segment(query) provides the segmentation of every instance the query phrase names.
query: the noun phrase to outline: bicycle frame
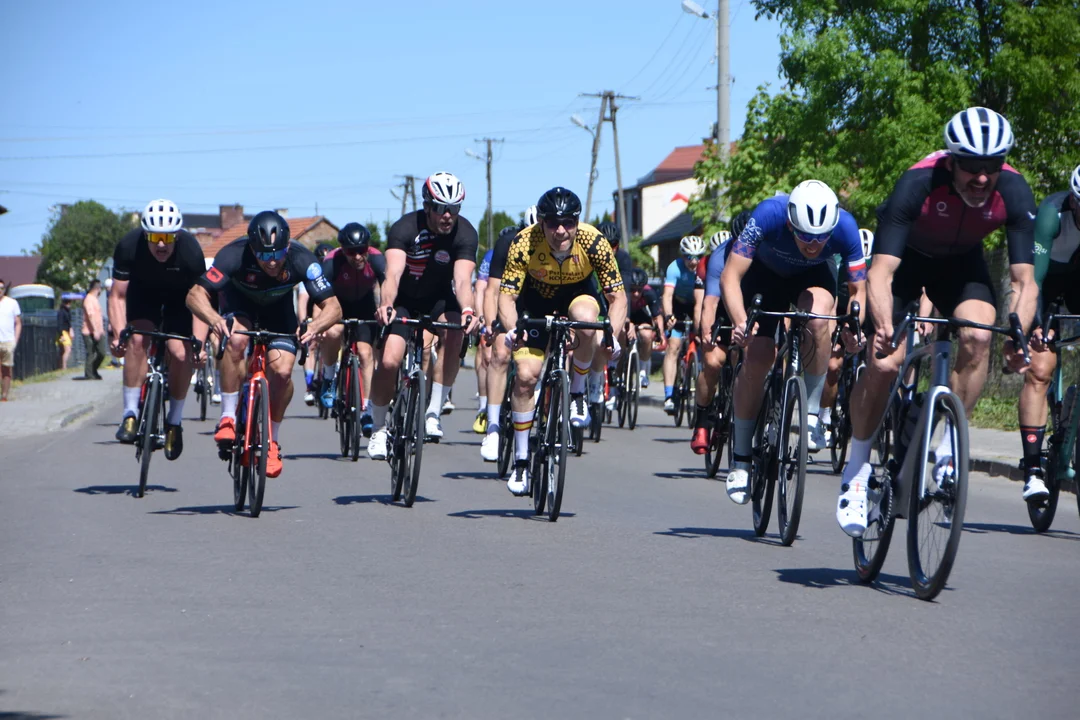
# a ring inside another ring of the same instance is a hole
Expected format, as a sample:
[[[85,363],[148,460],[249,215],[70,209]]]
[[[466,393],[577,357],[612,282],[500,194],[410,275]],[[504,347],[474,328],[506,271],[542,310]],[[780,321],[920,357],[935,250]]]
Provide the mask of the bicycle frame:
[[[1080,334],[1063,340],[1055,339],[1051,341],[1056,357],[1056,364],[1048,392],[1053,423],[1053,436],[1061,439],[1055,446],[1058,453],[1056,465],[1058,479],[1074,479],[1077,474],[1073,459],[1073,452],[1080,424],[1080,403],[1076,402],[1075,394],[1080,394],[1080,388],[1074,391],[1074,398],[1066,416],[1062,416],[1065,396],[1067,392],[1063,385],[1062,349],[1080,343]],[[1052,315],[1047,323],[1048,327],[1055,326],[1057,321],[1080,319],[1078,315]]]

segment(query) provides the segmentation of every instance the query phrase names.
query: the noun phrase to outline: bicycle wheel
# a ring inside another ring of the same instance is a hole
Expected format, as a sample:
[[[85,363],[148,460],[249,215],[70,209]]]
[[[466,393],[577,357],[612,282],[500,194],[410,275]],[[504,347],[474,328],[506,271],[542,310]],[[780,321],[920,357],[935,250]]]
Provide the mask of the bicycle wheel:
[[[151,376],[147,383],[147,389],[142,408],[142,416],[139,422],[140,431],[139,442],[140,477],[136,497],[143,498],[147,485],[151,458],[155,445],[155,441],[160,431],[162,400],[162,383],[159,376]]]
[[[731,389],[731,369],[725,365],[721,370],[720,380],[712,403],[709,410],[712,427],[710,431],[710,442],[705,454],[705,460],[706,474],[708,478],[715,478],[718,472],[723,454],[724,447],[728,442],[731,429],[732,398]]]
[[[199,396],[199,421],[205,421],[208,401],[209,397],[209,387],[207,379],[207,369],[205,365],[198,370],[196,382],[196,389]]]
[[[569,439],[570,439],[574,454],[579,457],[582,455],[584,443],[584,428],[571,427]]]
[[[921,465],[917,466],[924,478],[921,486],[917,476],[911,489],[908,515],[908,553],[909,571],[917,597],[926,600],[933,599],[944,587],[955,558],[961,537],[966,502],[968,474],[968,430],[964,407],[953,393],[941,393],[935,398],[930,417],[932,431],[929,445],[922,445],[918,448]],[[933,448],[939,447],[947,432],[952,444],[952,469],[936,479]]]
[[[892,478],[887,468],[881,467],[875,469],[868,482],[868,525],[861,538],[853,538],[853,553],[855,569],[859,580],[864,583],[871,583],[877,578],[888,552],[895,523],[895,497]]]
[[[616,372],[612,383],[612,387],[616,400],[616,412],[619,428],[624,427],[629,417],[629,397],[630,383],[626,366],[629,361],[620,360],[619,366],[620,370]]]
[[[253,519],[261,514],[265,492],[267,459],[270,451],[271,434],[270,409],[267,379],[259,378],[256,384],[252,386],[253,398],[252,411],[249,415],[249,422],[251,423],[250,444],[248,451],[249,483],[249,510]]]
[[[404,475],[403,480],[402,497],[405,507],[412,507],[416,499],[423,452],[425,433],[425,413],[427,405],[425,377],[423,371],[417,371],[414,392],[410,393],[410,398],[405,427],[406,441],[405,450],[406,454],[411,456],[409,472]]]
[[[634,430],[638,419],[640,384],[640,365],[639,356],[635,353],[631,355],[628,363],[626,385],[626,394],[625,403],[627,407],[627,416],[628,426],[630,430]]]
[[[354,354],[350,357],[349,370],[349,392],[346,397],[348,410],[347,415],[350,419],[351,441],[350,448],[351,460],[356,463],[360,456],[360,440],[362,433],[360,419],[363,409],[361,395],[361,385],[358,359]]]
[[[696,427],[697,417],[697,403],[696,388],[699,371],[699,361],[696,354],[692,354],[690,360],[687,364],[686,369],[686,376],[684,377],[683,386],[685,393],[684,405],[686,410],[686,414],[688,426],[692,427]]]
[[[684,358],[680,358],[676,371],[672,395],[672,399],[675,405],[674,412],[675,427],[681,427],[686,409],[684,393],[682,381],[685,375],[686,367],[686,363]]]
[[[765,395],[755,431],[754,444],[755,449],[750,474],[752,515],[755,534],[759,537],[764,536],[769,523],[773,499],[775,475],[771,458],[771,447],[775,447],[775,437],[778,433],[777,426],[779,418],[779,410],[773,407],[775,394],[771,381]]]
[[[1080,468],[1080,433],[1078,431],[1074,447],[1073,456],[1073,468]],[[1076,495],[1078,508],[1078,512],[1080,512],[1080,487],[1073,487],[1076,491]],[[1075,481],[1080,483],[1080,478]]]
[[[549,387],[542,387],[539,400],[534,413],[534,421],[529,439],[530,459],[530,473],[531,491],[534,502],[534,511],[535,515],[543,514],[547,501],[547,454],[553,450],[546,445],[548,412],[551,394]],[[542,373],[541,378],[545,377],[546,373]]]
[[[595,443],[599,443],[601,439],[605,407],[605,402],[600,402],[592,404],[590,414],[591,417],[589,438]]]
[[[797,375],[786,380],[783,396],[783,408],[780,425],[781,432],[777,451],[778,499],[777,506],[779,531],[782,545],[789,546],[796,540],[800,520],[806,475],[807,453],[807,424],[806,393],[803,379]]]
[[[831,467],[834,474],[841,474],[846,458],[848,442],[850,433],[850,425],[841,398],[838,396],[832,407],[832,427],[831,431],[832,441],[830,452]]]
[[[546,457],[546,489],[549,521],[555,522],[559,516],[564,489],[567,460],[567,443],[569,435],[569,386],[565,371],[557,370],[554,374],[551,400],[547,409],[547,418],[545,438],[549,451]]]
[[[234,510],[238,512],[242,511],[246,500],[249,477],[249,471],[242,458],[243,454],[242,439],[244,435],[244,429],[242,423],[238,420],[235,429],[237,439],[233,443],[230,456],[230,468],[234,489]]]
[[[400,500],[405,476],[411,471],[411,455],[406,452],[405,436],[406,432],[406,414],[408,406],[409,387],[407,383],[402,385],[393,404],[388,427],[388,454],[391,470],[391,498],[394,503]]]
[[[347,367],[339,369],[336,375],[337,391],[334,400],[334,417],[339,436],[339,445],[341,457],[348,457],[352,449],[352,440],[353,434],[350,425],[353,419],[353,415],[350,411],[350,379]]]
[[[497,472],[499,478],[505,478],[508,472],[514,452],[514,431],[509,396],[508,394],[500,407],[499,418],[499,444]]]

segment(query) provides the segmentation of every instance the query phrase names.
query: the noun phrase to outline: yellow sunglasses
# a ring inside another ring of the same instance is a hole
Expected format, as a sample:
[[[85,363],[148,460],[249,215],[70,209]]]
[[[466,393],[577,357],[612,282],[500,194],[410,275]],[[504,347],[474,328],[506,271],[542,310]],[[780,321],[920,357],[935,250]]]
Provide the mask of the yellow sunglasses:
[[[172,233],[152,233],[148,233],[148,239],[150,244],[155,245],[159,243],[162,243],[167,245],[172,244],[176,241],[176,235]]]

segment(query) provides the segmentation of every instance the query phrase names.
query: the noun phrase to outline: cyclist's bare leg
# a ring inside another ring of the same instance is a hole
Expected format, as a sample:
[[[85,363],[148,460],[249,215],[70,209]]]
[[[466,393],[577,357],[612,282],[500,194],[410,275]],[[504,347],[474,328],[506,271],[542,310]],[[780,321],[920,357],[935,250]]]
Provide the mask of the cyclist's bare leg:
[[[476,349],[474,357],[474,361],[478,392],[479,396],[479,410],[485,409],[484,392],[487,386],[487,376],[489,368],[490,350],[485,344],[481,343]]]
[[[764,381],[771,369],[776,355],[775,344],[772,337],[754,336],[747,348],[741,371],[736,379],[734,394],[735,417],[744,420],[753,420],[757,418],[764,392]]]
[[[465,334],[461,331],[442,330],[438,333],[440,342],[437,361],[432,373],[433,381],[442,383],[446,388],[450,388],[455,382],[460,366],[460,352]],[[461,314],[453,311],[442,315],[438,318],[439,322],[461,324]]]
[[[227,342],[227,348],[219,364],[222,393],[238,393],[246,370],[244,360],[249,341],[247,336],[236,334],[232,334]],[[251,330],[251,324],[248,319],[240,316],[234,316],[233,325],[234,329]]]
[[[344,325],[333,325],[324,332],[320,345],[319,351],[321,356],[321,361],[317,369],[321,372],[323,367],[336,364],[340,353],[344,331]]]
[[[836,346],[831,354],[828,363],[825,381],[820,403],[821,409],[831,408],[835,401],[838,394],[839,381],[843,365],[844,353],[842,346]]]
[[[682,343],[682,338],[677,338],[672,336],[668,338],[668,345],[665,354],[662,368],[663,382],[665,389],[665,394],[667,394],[667,388],[673,387]]]
[[[716,391],[721,370],[727,359],[727,351],[723,345],[708,345],[703,343],[703,360],[701,369],[698,376],[696,394],[696,402],[699,407],[707,407],[713,400]]]
[[[806,323],[806,333],[809,337],[813,353],[807,356],[805,371],[812,374],[825,376],[831,351],[830,321],[813,318]],[[835,306],[835,300],[831,293],[824,288],[812,287],[801,293],[797,307],[818,314],[830,314]]]
[[[650,368],[651,358],[653,351],[653,343],[655,339],[655,333],[652,325],[640,325],[637,329],[637,344],[641,368],[646,369]]]
[[[1031,346],[1030,351],[1031,364],[1024,378],[1024,385],[1020,392],[1018,417],[1020,426],[1033,427],[1040,427],[1046,424],[1047,414],[1047,392],[1057,363],[1056,354],[1049,349],[1037,350]]]
[[[188,392],[191,378],[193,373],[193,355],[190,343],[186,341],[171,339],[167,341],[168,363],[169,373],[168,378],[170,399],[184,400]]]
[[[147,371],[147,356],[152,339],[139,335],[132,335],[127,342],[123,372],[123,384],[125,388],[140,388]],[[156,329],[153,323],[144,319],[136,319],[129,322],[133,328],[143,331],[152,331]]]
[[[906,341],[902,339],[896,351],[882,359],[877,358],[875,349],[872,345],[867,351],[868,363],[866,370],[854,386],[850,406],[852,426],[852,435],[855,440],[869,441],[878,428],[890,397],[889,391],[898,374],[906,352]]]
[[[406,348],[406,340],[398,335],[389,334],[386,338],[378,364],[373,374],[371,389],[371,401],[373,405],[382,406],[388,406],[396,389],[397,383],[397,377],[403,361]]]
[[[504,333],[500,333],[493,336],[491,351],[491,359],[488,367],[487,378],[487,392],[488,404],[498,407],[505,400],[505,385],[511,359],[511,350],[507,346]]]
[[[372,344],[364,342],[357,342],[357,352],[361,378],[364,399],[369,401],[372,385],[373,374],[374,366],[374,354]]]
[[[291,377],[296,358],[294,354],[281,350],[270,348],[267,352],[267,368],[266,373],[269,383],[269,388],[271,411],[271,422],[280,423],[291,400],[293,391],[292,381]],[[273,439],[277,440],[276,433]]]
[[[954,367],[950,380],[954,391],[962,401],[969,416],[980,396],[988,374],[988,363],[992,332],[984,330],[962,328],[958,333],[959,344]],[[993,305],[984,301],[972,299],[959,304],[953,314],[955,317],[983,324],[994,324],[996,316],[996,310]]]

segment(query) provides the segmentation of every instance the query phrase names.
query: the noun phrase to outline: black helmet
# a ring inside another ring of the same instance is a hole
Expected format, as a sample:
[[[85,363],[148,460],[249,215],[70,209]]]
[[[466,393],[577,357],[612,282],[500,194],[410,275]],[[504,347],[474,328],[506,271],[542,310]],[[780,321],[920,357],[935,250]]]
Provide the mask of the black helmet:
[[[646,271],[640,267],[636,267],[631,270],[630,279],[630,286],[632,290],[641,290],[648,282],[648,275]]]
[[[247,234],[249,246],[256,252],[271,252],[284,250],[289,246],[290,232],[288,224],[284,218],[275,211],[262,211],[255,215],[249,223]]]
[[[597,229],[609,242],[613,247],[617,247],[621,239],[621,232],[619,226],[609,220],[598,224]]]
[[[568,189],[561,187],[555,187],[543,194],[536,206],[539,217],[579,217],[582,207],[579,197]]]
[[[498,239],[501,240],[506,236],[515,236],[520,230],[519,226],[514,225],[504,227],[500,230],[498,235]]]
[[[370,243],[370,231],[363,225],[356,222],[350,222],[340,229],[338,235],[338,241],[340,246],[344,249],[350,249],[365,252],[368,250]]]
[[[320,242],[315,247],[313,252],[318,260],[322,261],[328,253],[332,251],[335,247],[325,242]]]
[[[743,210],[733,217],[730,221],[731,240],[736,240],[742,232],[751,217],[751,211],[747,210]]]

